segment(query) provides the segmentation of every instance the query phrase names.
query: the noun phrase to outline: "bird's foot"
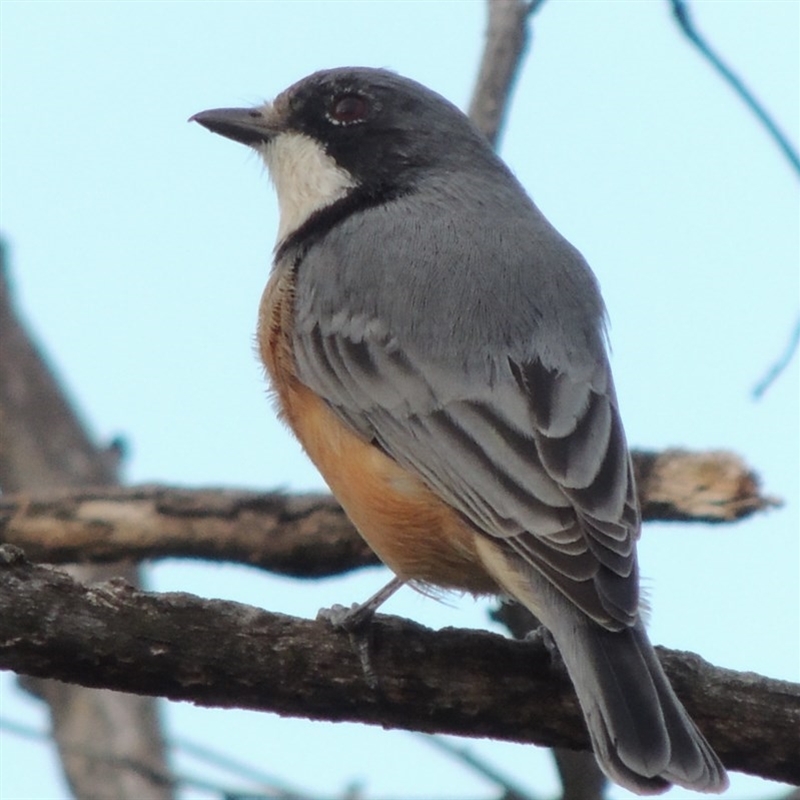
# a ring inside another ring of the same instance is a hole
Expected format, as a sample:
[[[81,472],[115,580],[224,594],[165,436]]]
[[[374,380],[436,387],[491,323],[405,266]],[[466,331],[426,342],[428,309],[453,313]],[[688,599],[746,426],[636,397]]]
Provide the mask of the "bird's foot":
[[[354,603],[348,607],[340,604],[336,604],[328,608],[323,608],[319,610],[316,617],[318,621],[327,621],[336,629],[341,630],[350,634],[368,628],[376,612],[376,608],[370,606],[369,601],[365,603]]]
[[[563,675],[568,675],[567,669],[552,633],[541,623],[538,627],[531,631],[524,637],[524,641],[534,642],[543,645],[547,651],[549,656],[552,668]]]
[[[359,657],[364,675],[370,688],[378,689],[378,678],[371,664],[370,651],[372,643],[372,621],[379,606],[406,582],[402,579],[396,577],[365,602],[360,604],[355,603],[348,607],[338,604],[328,608],[319,609],[316,620],[329,622],[334,628],[346,632],[353,648]]]

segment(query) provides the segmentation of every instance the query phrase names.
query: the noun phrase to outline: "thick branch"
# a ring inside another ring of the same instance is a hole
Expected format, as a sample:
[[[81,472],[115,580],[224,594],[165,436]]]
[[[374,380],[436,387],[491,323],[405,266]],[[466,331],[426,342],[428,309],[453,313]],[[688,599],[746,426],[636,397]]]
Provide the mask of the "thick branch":
[[[58,487],[116,483],[118,448],[98,449],[40,350],[13,306],[11,289],[8,280],[4,245],[0,241],[0,488],[4,491],[42,491]],[[152,699],[93,692],[63,683],[28,679],[22,685],[49,705],[54,742],[58,745],[64,772],[74,796],[83,799],[112,796],[121,800],[167,800],[173,796],[170,785],[154,777],[167,772],[156,704]],[[129,581],[138,581],[136,564],[102,564],[70,567],[73,575],[86,582],[106,580],[113,575],[124,575]],[[85,754],[101,747],[117,760],[96,762]],[[125,759],[146,765],[147,769],[137,771],[118,767]]]
[[[0,488],[4,493],[58,485],[81,485],[112,484],[116,482],[116,453],[112,450],[105,453],[95,446],[43,354],[30,335],[16,311],[8,278],[5,246],[0,240]]]
[[[72,491],[29,499],[23,496],[0,498],[0,542],[20,545],[33,560],[62,563],[80,560],[149,559],[181,556],[238,562],[297,577],[323,577],[380,562],[357,533],[338,504],[330,495],[299,495],[220,490],[194,490],[145,486],[139,487]]]
[[[353,528],[334,499],[328,495],[299,495],[219,490],[195,490],[146,486],[71,490],[49,495],[0,497],[0,542],[21,546],[33,560],[57,563],[185,556],[239,562],[298,577],[320,577],[378,563],[375,557]],[[744,517],[777,503],[760,493],[757,478],[737,456],[729,453],[694,453],[672,450],[661,453],[635,453],[634,458],[645,519],[725,522]]]
[[[85,685],[191,701],[204,706],[237,707],[333,721],[347,720],[392,727],[484,737],[586,749],[588,739],[567,677],[551,668],[547,649],[539,644],[514,642],[493,634],[452,629],[435,632],[399,618],[379,617],[372,628],[371,662],[378,679],[378,689],[370,688],[349,638],[324,623],[277,615],[232,602],[207,601],[185,594],[148,595],[118,581],[86,588],[58,570],[28,563],[16,547],[0,547],[0,667]],[[793,783],[800,783],[800,686],[711,666],[695,655],[660,649],[660,656],[676,690],[728,768]]]

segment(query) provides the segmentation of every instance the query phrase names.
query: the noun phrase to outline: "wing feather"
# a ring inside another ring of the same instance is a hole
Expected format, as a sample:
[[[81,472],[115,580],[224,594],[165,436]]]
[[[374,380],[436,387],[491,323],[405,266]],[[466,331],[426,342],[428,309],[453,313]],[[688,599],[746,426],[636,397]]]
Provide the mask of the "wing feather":
[[[299,378],[324,398],[347,424],[421,477],[447,502],[460,511],[479,531],[499,541],[547,579],[581,609],[606,627],[616,628],[633,623],[638,607],[634,546],[639,526],[630,463],[606,361],[570,375],[545,366],[535,356],[524,362],[500,357],[491,362],[488,380],[470,378],[469,370],[447,370],[397,345],[377,321],[363,320],[356,326],[352,318],[323,332],[318,324],[296,328],[293,340]]]

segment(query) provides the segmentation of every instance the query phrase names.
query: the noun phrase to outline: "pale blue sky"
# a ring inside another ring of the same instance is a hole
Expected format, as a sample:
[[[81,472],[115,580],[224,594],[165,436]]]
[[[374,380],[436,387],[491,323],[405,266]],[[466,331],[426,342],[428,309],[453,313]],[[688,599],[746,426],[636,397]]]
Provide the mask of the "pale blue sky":
[[[390,67],[466,106],[482,44],[485,11],[482,2],[299,2],[60,2],[0,1],[0,230],[9,244],[20,307],[100,440],[122,433],[132,446],[126,480],[293,489],[321,489],[321,481],[271,411],[251,345],[257,304],[268,270],[276,226],[276,202],[258,160],[244,149],[185,122],[204,108],[260,102],[316,68],[353,64]],[[666,3],[653,0],[550,0],[535,19],[532,47],[518,84],[501,152],[548,217],[585,254],[597,274],[610,310],[614,370],[629,440],[635,447],[733,448],[762,474],[767,491],[787,500],[781,510],[729,527],[648,525],[639,554],[654,608],[650,632],[655,642],[698,652],[715,664],[796,680],[800,677],[798,360],[759,403],[749,392],[784,347],[798,310],[800,231],[797,180],[749,113],[677,32]],[[166,710],[169,734],[197,739],[284,777],[298,788],[331,796],[358,779],[369,797],[492,797],[492,788],[407,734],[173,705]],[[700,27],[761,98],[796,144],[800,127],[800,4],[794,0],[708,0],[692,4]],[[386,579],[382,570],[308,585],[244,569],[171,563],[148,570],[152,586],[238,600],[308,617],[321,606],[362,599]],[[0,797],[39,800],[66,796],[50,751],[0,732]],[[556,792],[548,756],[528,747],[475,741],[469,745],[542,797]],[[485,603],[458,600],[449,608],[406,591],[386,608],[428,624],[488,626]],[[3,675],[0,679],[0,714],[44,726],[41,709]],[[778,787],[735,775],[731,798],[774,797]],[[185,771],[202,772],[200,765],[179,761]]]

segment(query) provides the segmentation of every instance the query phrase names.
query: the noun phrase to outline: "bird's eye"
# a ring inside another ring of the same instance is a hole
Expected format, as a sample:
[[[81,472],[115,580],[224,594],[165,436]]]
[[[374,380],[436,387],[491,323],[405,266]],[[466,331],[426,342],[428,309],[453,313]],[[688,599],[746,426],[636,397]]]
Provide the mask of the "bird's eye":
[[[329,120],[336,125],[348,125],[363,122],[366,118],[370,110],[370,106],[367,98],[362,95],[353,93],[348,93],[335,96],[330,104],[327,115]]]

